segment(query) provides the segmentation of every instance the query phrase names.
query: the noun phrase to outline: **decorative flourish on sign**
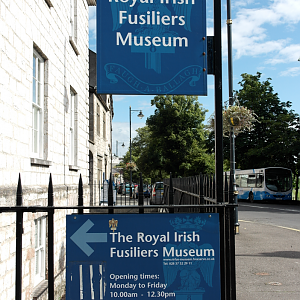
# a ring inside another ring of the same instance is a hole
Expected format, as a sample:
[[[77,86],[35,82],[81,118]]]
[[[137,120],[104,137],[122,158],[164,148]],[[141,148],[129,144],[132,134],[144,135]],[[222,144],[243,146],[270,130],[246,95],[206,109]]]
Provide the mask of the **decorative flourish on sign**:
[[[197,245],[195,242],[200,242],[200,236],[197,232],[201,231],[203,226],[206,224],[206,220],[199,217],[192,218],[188,216],[183,218],[177,216],[174,220],[170,220],[170,223],[173,227],[175,231],[175,241],[181,241],[181,244],[167,244],[165,248],[168,258],[168,263],[164,264],[163,267],[165,281],[169,287],[175,282],[179,275],[181,285],[177,288],[176,295],[180,295],[184,299],[192,299],[195,294],[203,296],[202,295],[206,292],[201,283],[202,277],[209,287],[212,287],[212,278],[215,260],[215,254],[214,250],[210,244]]]
[[[199,217],[194,218],[190,218],[188,215],[187,218],[180,218],[178,217],[173,220],[170,220],[170,224],[173,226],[175,231],[180,232],[197,232],[200,230],[202,230],[202,227],[206,224],[206,220],[203,220]]]
[[[143,81],[139,79],[128,70],[128,69],[121,65],[113,63],[105,64],[105,69],[107,78],[110,79],[110,83],[117,84],[120,78],[128,85],[140,93],[147,94],[170,94],[176,89],[180,86],[187,81],[189,81],[189,85],[192,87],[196,85],[196,82],[200,80],[201,74],[204,73],[202,67],[196,65],[192,65],[185,68],[180,71],[170,80],[164,83],[158,84],[151,84]]]

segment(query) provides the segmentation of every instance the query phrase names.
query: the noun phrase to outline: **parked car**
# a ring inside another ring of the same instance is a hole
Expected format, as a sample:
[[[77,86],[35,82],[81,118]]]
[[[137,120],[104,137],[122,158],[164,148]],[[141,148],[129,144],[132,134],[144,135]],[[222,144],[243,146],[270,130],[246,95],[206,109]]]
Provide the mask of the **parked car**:
[[[156,182],[153,187],[152,192],[152,196],[150,202],[150,204],[162,204],[163,202],[164,186],[163,182]]]
[[[150,190],[148,185],[146,184],[144,184],[143,187],[143,196],[146,198],[150,198]],[[138,194],[139,186],[137,185],[134,190],[135,197],[137,200],[139,196]]]

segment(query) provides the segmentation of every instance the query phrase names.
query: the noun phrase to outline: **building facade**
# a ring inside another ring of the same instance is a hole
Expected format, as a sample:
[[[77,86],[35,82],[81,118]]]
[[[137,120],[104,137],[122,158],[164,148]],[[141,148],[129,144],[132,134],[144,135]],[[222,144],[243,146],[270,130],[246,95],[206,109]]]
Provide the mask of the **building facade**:
[[[95,53],[89,49],[89,63],[90,67],[89,72],[90,83],[89,90],[89,174],[90,196],[90,205],[99,205],[101,198],[101,190],[103,187],[103,183],[110,178],[110,174],[112,171],[112,130],[113,108],[113,99],[112,95],[106,94],[98,94],[96,84],[97,80],[96,63],[97,58]]]
[[[96,5],[96,0],[24,0],[18,1],[0,0],[0,154],[0,206],[15,206],[17,184],[20,173],[23,190],[23,206],[47,205],[47,187],[51,173],[54,190],[54,206],[77,205],[78,197],[77,189],[80,173],[84,184],[84,204],[90,204],[89,171],[89,42],[88,31],[89,6]],[[45,299],[47,294],[47,217],[45,213],[24,213],[23,251],[22,300]],[[0,213],[0,291],[2,299],[11,300],[15,299],[15,213]],[[65,252],[66,248],[65,233],[65,215],[74,211],[68,210],[56,210],[54,216],[54,253],[55,299],[61,299],[65,292]]]

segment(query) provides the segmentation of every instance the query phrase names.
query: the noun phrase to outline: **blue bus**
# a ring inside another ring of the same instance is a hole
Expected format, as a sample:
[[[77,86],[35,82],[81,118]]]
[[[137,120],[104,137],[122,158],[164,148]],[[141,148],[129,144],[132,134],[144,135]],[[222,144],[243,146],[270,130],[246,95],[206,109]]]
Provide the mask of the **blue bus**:
[[[255,200],[292,200],[292,173],[290,169],[279,167],[267,167],[269,168],[264,168],[244,170],[235,170],[236,180],[236,185],[238,192],[238,200],[244,199],[252,202]],[[226,172],[228,176],[230,172]]]

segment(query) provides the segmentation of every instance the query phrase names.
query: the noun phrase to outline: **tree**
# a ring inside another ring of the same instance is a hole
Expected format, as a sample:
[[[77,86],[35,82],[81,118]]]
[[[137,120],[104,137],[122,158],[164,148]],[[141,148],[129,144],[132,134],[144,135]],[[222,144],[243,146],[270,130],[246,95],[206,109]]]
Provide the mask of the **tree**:
[[[194,96],[184,96],[170,95],[164,96],[160,95],[151,100],[151,104],[156,106],[155,113],[148,118],[146,122],[149,131],[147,155],[148,165],[153,167],[157,170],[163,170],[168,173],[172,172],[174,176],[188,176],[198,174],[201,172],[213,172],[214,168],[214,157],[206,152],[205,143],[207,136],[207,132],[204,128],[203,121],[204,123],[206,110],[203,109],[198,101],[198,97]]]
[[[242,81],[240,82],[241,88],[237,93],[240,104],[252,110],[258,117],[259,122],[255,122],[253,130],[244,132],[239,134],[235,141],[235,152],[237,168],[246,169],[277,166],[286,167],[292,169],[295,173],[296,165],[296,158],[298,157],[299,147],[299,115],[294,112],[291,108],[291,102],[280,102],[278,95],[274,91],[269,78],[265,81],[261,81],[261,73],[258,72],[256,75],[242,74]],[[229,157],[228,145],[227,141],[224,148],[226,151],[226,156]]]
[[[161,153],[160,149],[156,146],[156,142],[155,138],[153,139],[151,132],[148,126],[137,129],[137,136],[133,140],[132,144],[133,152],[136,157],[136,162],[140,170],[143,174],[143,178],[145,178],[145,181],[150,182],[150,181],[154,182],[162,179],[168,177],[168,175],[163,168],[161,161]]]

